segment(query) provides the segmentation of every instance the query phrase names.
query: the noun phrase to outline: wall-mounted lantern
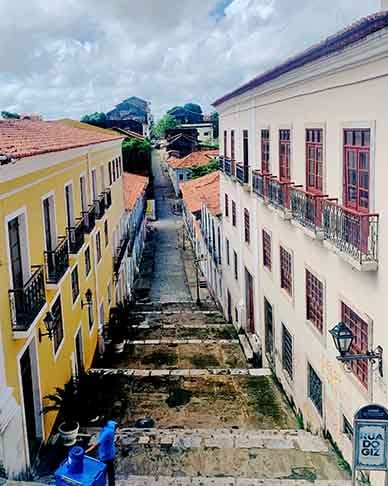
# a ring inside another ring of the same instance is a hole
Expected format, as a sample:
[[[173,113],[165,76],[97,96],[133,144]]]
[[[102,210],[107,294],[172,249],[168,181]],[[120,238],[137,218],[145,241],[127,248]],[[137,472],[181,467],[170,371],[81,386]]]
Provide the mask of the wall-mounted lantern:
[[[40,328],[38,334],[39,338],[39,342],[42,342],[42,338],[47,335],[51,341],[53,338],[53,333],[55,326],[55,319],[51,311],[49,311],[44,318],[43,321],[45,325],[47,332],[43,333]]]

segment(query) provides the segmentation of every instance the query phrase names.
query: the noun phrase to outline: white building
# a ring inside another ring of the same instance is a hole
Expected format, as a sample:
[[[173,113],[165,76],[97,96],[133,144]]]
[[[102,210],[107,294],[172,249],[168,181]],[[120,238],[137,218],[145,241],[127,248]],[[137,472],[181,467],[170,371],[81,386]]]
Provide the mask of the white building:
[[[229,261],[223,267],[225,293],[224,311],[248,332],[257,334],[261,340],[264,364],[271,366],[307,427],[315,431],[328,431],[350,464],[353,417],[358,408],[370,402],[388,405],[388,356],[383,359],[384,378],[366,361],[353,361],[351,373],[336,359],[338,354],[329,331],[342,320],[355,335],[351,353],[365,353],[379,345],[388,350],[387,304],[388,286],[388,228],[383,214],[388,208],[386,181],[388,177],[387,159],[388,149],[388,11],[364,19],[214,102],[220,114],[221,151],[226,157],[221,164],[221,200],[223,207],[224,254],[230,253]]]
[[[211,123],[199,123],[197,124],[182,124],[181,127],[184,128],[192,128],[197,129],[198,135],[198,141],[204,143],[214,143],[214,133],[213,124]]]

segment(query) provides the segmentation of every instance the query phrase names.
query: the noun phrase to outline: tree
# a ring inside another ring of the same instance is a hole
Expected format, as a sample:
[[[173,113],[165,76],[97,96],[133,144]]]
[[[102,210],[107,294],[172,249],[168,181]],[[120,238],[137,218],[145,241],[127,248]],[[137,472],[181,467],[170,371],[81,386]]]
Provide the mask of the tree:
[[[212,112],[210,116],[211,121],[213,125],[213,130],[214,138],[217,139],[219,138],[219,116],[218,112]]]
[[[165,136],[166,130],[170,129],[175,128],[179,125],[175,117],[168,113],[163,117],[162,117],[156,125],[154,129],[154,131],[157,137],[162,138]]]
[[[211,159],[208,164],[201,166],[192,167],[190,170],[190,175],[191,179],[195,179],[211,173],[216,171],[219,169],[219,165],[218,160],[214,159]]]
[[[1,111],[1,115],[3,119],[20,119],[20,115],[19,114],[6,111]]]
[[[174,117],[177,121],[178,122],[182,124],[187,123],[187,113],[185,109],[183,107],[179,106],[175,106],[167,111],[167,115],[168,114]]]
[[[152,149],[150,141],[147,139],[143,141],[138,139],[132,138],[128,138],[124,140],[122,145],[123,163],[124,170],[127,172],[138,172],[134,169],[142,169],[142,172],[147,173],[149,169],[151,160],[151,155]]]
[[[92,125],[102,127],[100,128],[105,128],[106,126],[106,121],[107,119],[105,113],[101,112],[96,112],[94,113],[89,115],[85,115],[85,116],[81,118],[81,122],[87,123]]]
[[[188,103],[183,106],[184,111],[185,110],[188,123],[202,123],[203,121],[203,115],[201,106],[197,104],[193,103]]]

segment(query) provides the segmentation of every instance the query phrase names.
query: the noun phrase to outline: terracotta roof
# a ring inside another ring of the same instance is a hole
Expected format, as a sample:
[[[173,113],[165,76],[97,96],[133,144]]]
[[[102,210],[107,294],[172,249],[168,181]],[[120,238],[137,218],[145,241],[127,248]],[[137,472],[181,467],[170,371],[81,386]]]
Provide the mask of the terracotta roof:
[[[188,209],[193,213],[200,211],[203,203],[204,203],[212,214],[216,216],[221,215],[220,194],[220,172],[216,171],[199,178],[180,183],[180,188],[182,192],[183,199]]]
[[[94,130],[75,128],[59,122],[51,122],[24,120],[0,120],[0,153],[16,159],[41,154],[66,150],[74,148],[92,145],[109,141],[118,140],[122,139],[123,136],[101,133]]]
[[[102,128],[97,126],[86,123],[71,119],[65,119],[67,118],[63,119],[56,120],[56,122],[70,126],[75,128],[91,130],[97,132],[104,133],[108,135],[110,135],[117,136],[117,132],[113,131],[114,130]]]
[[[145,137],[142,135],[136,132],[130,130],[126,130],[118,127],[114,127],[113,126],[112,131],[118,132],[130,138],[134,138],[138,140],[143,141],[145,140]]]
[[[123,184],[124,206],[126,209],[131,211],[135,207],[136,202],[143,193],[148,185],[149,181],[148,177],[143,176],[141,175],[124,172],[123,175]]]
[[[172,158],[167,160],[168,165],[175,169],[182,168],[191,168],[191,167],[207,165],[211,158],[217,157],[219,154],[219,150],[205,150],[203,151],[199,151],[193,152],[185,157],[180,159]]]
[[[288,59],[284,62],[277,66],[252,79],[235,90],[228,93],[214,102],[212,106],[217,106],[223,103],[277,78],[284,74],[299,68],[314,61],[342,50],[351,45],[364,39],[373,33],[388,27],[388,11],[383,12],[379,12],[361,19],[339,32],[316,44],[304,51]]]

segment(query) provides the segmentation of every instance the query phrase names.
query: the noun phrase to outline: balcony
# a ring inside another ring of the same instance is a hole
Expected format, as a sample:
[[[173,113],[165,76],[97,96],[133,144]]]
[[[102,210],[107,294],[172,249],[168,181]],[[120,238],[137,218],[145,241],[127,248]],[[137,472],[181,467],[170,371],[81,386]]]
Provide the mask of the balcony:
[[[379,222],[379,215],[375,214],[361,213],[351,209],[343,207],[334,201],[326,200],[323,203],[323,223],[325,244],[329,246],[354,267],[360,271],[376,271],[378,267],[378,244]]]
[[[85,233],[90,234],[94,228],[95,227],[96,213],[96,209],[95,205],[91,205],[90,207],[89,205],[89,210],[87,211],[82,212],[82,216],[84,221],[84,229]]]
[[[220,156],[219,159],[218,164],[219,162],[219,169],[222,173],[223,172],[225,171],[224,166],[224,157]]]
[[[325,201],[328,200],[327,195],[317,194],[311,193],[306,191],[301,188],[295,186],[291,188],[291,211],[293,220],[307,230],[308,234],[318,239],[322,240],[324,236],[323,225],[323,206]]]
[[[226,174],[230,176],[232,175],[232,161],[230,159],[226,158],[224,158],[224,170],[225,174]]]
[[[268,191],[268,180],[272,176],[268,174],[264,174],[259,171],[253,171],[252,174],[252,186],[253,192],[259,196],[260,198],[264,199],[267,197]]]
[[[67,237],[60,237],[59,242],[55,250],[51,251],[44,251],[46,274],[46,280],[48,284],[57,284],[62,277],[65,273],[69,266],[69,248],[68,241]]]
[[[112,203],[112,198],[111,191],[108,187],[108,189],[106,189],[104,193],[105,197],[105,205],[106,209],[109,209],[111,207]]]
[[[124,233],[123,237],[121,238],[119,246],[116,249],[115,253],[113,257],[113,270],[116,275],[118,274],[121,264],[126,252],[130,238],[130,234],[129,229],[128,231]]]
[[[249,167],[246,165],[239,163],[237,164],[236,165],[236,177],[240,184],[248,184],[249,182]]]
[[[75,226],[67,228],[69,245],[69,252],[72,254],[77,254],[83,245],[84,243],[84,235],[85,227],[83,218],[77,218]]]
[[[292,182],[284,182],[272,177],[268,179],[268,191],[267,195],[268,199],[268,203],[277,209],[281,210],[283,215],[287,219],[291,219],[291,195],[290,197]]]
[[[15,331],[27,331],[43,307],[46,301],[44,279],[44,270],[43,266],[31,266],[32,274],[22,288],[13,289],[9,290],[12,330]]]
[[[104,216],[105,212],[105,193],[101,193],[98,198],[99,199],[94,200],[93,202],[95,206],[96,215],[96,219],[100,219]]]

